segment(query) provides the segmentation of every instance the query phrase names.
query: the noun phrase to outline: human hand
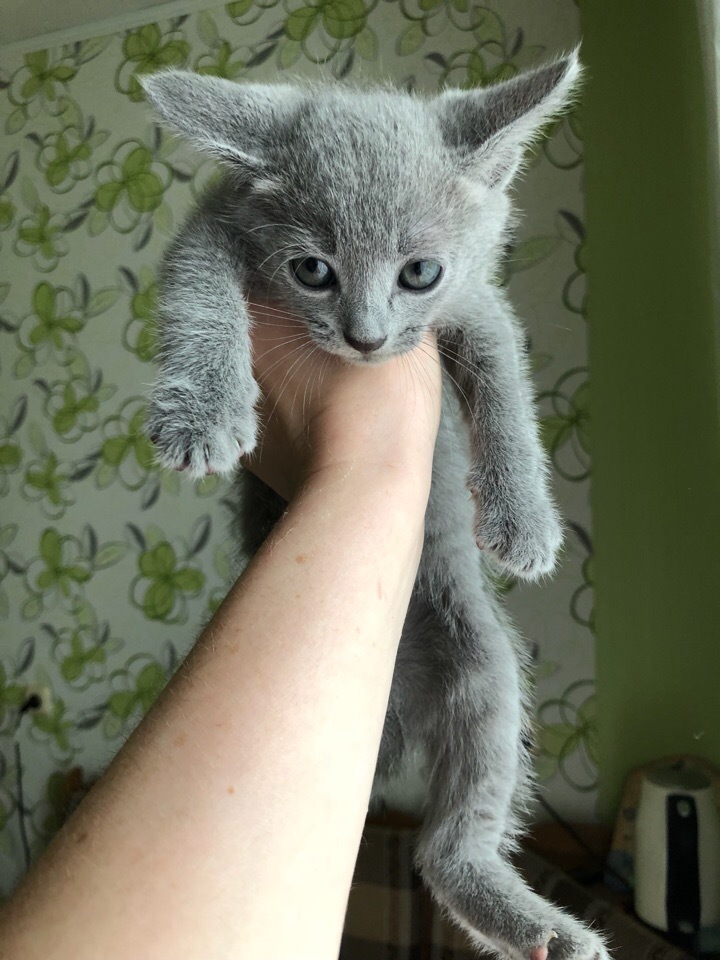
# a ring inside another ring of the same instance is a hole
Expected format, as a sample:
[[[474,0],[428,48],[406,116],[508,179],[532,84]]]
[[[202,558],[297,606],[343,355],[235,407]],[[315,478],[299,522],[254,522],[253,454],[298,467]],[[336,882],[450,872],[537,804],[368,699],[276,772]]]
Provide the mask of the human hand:
[[[310,476],[353,473],[366,469],[412,470],[428,482],[439,418],[441,390],[440,362],[434,335],[428,335],[419,348],[381,363],[367,362],[352,364],[321,350],[308,336],[305,325],[279,304],[251,304],[254,374],[263,394],[258,411],[262,425],[259,446],[243,463],[288,501]]]

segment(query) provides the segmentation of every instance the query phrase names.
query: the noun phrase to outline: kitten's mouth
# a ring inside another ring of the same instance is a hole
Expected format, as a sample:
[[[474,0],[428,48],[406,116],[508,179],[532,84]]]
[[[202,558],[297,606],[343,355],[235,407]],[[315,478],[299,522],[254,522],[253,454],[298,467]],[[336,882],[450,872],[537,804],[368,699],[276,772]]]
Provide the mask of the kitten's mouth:
[[[344,352],[332,354],[348,366],[372,366],[379,365],[390,359],[394,355],[390,354],[379,356],[366,357],[359,355],[350,355]]]
[[[358,366],[380,365],[394,358],[404,351],[399,351],[396,349],[390,348],[390,349],[369,353],[363,353],[356,351],[349,351],[343,350],[337,354],[346,362],[351,365]]]
[[[354,366],[380,365],[412,351],[419,346],[419,341],[411,343],[394,343],[376,351],[369,352],[353,351],[348,350],[345,344],[340,344],[336,350],[330,351],[346,362]]]
[[[322,343],[322,348],[328,353],[348,364],[356,366],[375,365],[383,363],[395,356],[397,352],[395,349],[382,349],[378,348],[374,350],[352,349],[345,341],[336,340]]]

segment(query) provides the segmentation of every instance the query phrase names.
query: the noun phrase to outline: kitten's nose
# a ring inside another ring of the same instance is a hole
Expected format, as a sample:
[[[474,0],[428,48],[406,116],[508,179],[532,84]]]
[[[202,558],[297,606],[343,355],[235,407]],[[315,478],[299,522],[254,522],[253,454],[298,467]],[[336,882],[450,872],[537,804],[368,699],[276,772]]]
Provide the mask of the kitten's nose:
[[[387,336],[378,339],[366,341],[367,340],[358,340],[346,333],[345,334],[345,339],[348,344],[359,352],[366,354],[378,350],[387,341]]]

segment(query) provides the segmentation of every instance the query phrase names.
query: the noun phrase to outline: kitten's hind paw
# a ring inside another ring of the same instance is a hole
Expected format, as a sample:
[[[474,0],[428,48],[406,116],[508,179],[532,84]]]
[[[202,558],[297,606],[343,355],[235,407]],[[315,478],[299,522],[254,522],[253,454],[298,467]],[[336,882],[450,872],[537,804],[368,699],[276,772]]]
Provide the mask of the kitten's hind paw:
[[[604,943],[600,937],[573,918],[566,916],[558,917],[554,929],[547,928],[536,940],[537,946],[520,950],[523,960],[611,960]],[[515,951],[511,948],[508,955],[516,957]]]
[[[431,875],[427,878],[437,897],[479,948],[490,949],[495,957],[505,960],[611,960],[601,935],[530,889],[510,863],[497,859],[469,866],[448,883],[447,873],[439,878],[444,888],[434,885]]]
[[[605,944],[599,936],[572,918],[563,918],[563,922],[558,925],[554,937],[547,942],[548,960],[611,960]]]
[[[548,926],[531,934],[528,929],[525,937],[520,936],[512,943],[489,937],[479,936],[478,940],[485,947],[490,947],[497,957],[501,957],[505,960],[612,960],[601,938],[573,918],[562,916],[552,929]]]

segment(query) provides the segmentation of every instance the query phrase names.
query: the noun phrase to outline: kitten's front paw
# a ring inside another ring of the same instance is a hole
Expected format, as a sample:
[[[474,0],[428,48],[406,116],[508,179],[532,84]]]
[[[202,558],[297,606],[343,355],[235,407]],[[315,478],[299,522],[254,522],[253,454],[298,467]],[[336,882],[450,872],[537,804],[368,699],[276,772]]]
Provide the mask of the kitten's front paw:
[[[563,538],[563,530],[557,510],[549,498],[535,496],[522,503],[518,498],[514,503],[504,502],[497,497],[486,497],[479,487],[471,483],[470,490],[475,502],[475,515],[474,534],[478,547],[492,554],[495,560],[509,573],[517,577],[531,580],[553,571]]]
[[[255,394],[229,402],[227,397],[220,402],[191,395],[185,390],[171,389],[156,392],[149,406],[146,431],[155,445],[156,459],[164,467],[177,470],[187,470],[190,479],[198,479],[210,474],[230,475],[234,470],[240,458],[254,449],[257,437],[257,420],[253,408]]]

